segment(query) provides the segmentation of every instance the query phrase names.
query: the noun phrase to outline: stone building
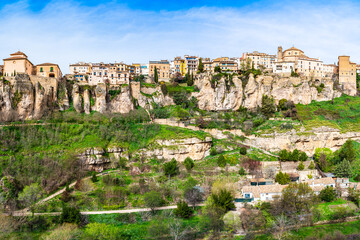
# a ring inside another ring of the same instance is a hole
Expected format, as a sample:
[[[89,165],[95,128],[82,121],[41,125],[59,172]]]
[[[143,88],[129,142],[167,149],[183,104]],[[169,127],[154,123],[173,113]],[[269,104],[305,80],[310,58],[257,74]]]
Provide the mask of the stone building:
[[[34,66],[28,59],[27,55],[24,53],[19,51],[12,54],[11,53],[9,58],[3,59],[4,61],[4,73],[3,71],[4,76],[14,76],[18,73],[24,73],[30,75],[35,75],[35,71]]]
[[[55,78],[59,79],[62,78],[62,73],[59,66],[57,64],[49,63],[45,63],[37,65],[36,66],[36,75],[42,77],[46,77]]]
[[[244,53],[242,58],[244,59],[248,59],[249,58],[254,66],[255,69],[260,69],[261,67],[265,69],[272,70],[276,59],[276,55],[272,55],[264,53],[261,53],[257,51],[255,51],[251,53]]]
[[[356,77],[356,64],[352,62],[350,62],[350,56],[339,56],[338,59],[339,82],[343,89],[344,93],[348,95],[353,96],[357,94]]]
[[[210,72],[213,73],[215,72],[215,67],[220,67],[221,70],[225,72],[236,72],[238,69],[238,65],[236,61],[232,60],[231,60],[227,57],[222,57],[214,59],[211,62],[209,59],[205,59],[208,60],[203,62],[204,67],[204,71]]]
[[[156,69],[157,67],[158,79],[164,81],[168,81],[170,77],[170,65],[169,61],[165,60],[160,60],[162,61],[150,61],[149,64],[149,76],[153,78],[154,76],[155,67]]]

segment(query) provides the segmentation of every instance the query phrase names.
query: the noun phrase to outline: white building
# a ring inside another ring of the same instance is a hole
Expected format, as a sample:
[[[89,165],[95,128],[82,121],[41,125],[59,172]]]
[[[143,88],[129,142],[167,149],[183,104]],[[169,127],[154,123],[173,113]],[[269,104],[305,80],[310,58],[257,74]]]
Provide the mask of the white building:
[[[78,63],[77,63],[69,65],[69,71],[71,75],[74,75],[74,79],[77,81],[84,82],[86,82],[90,73],[91,69],[91,65],[90,63],[80,62]]]
[[[260,69],[261,65],[264,69],[272,70],[276,59],[276,55],[272,55],[264,53],[260,53],[260,52],[255,51],[251,53],[244,53],[243,55],[243,59],[247,59],[249,58],[254,66],[255,69]],[[251,65],[250,67],[252,67]]]
[[[118,64],[108,64],[101,63],[97,64],[93,64],[91,67],[91,71],[89,75],[88,82],[89,85],[96,85],[100,83],[103,83],[113,85],[129,84],[130,78],[130,74],[128,71],[120,70],[125,68],[122,68],[119,66],[123,64],[122,63]]]

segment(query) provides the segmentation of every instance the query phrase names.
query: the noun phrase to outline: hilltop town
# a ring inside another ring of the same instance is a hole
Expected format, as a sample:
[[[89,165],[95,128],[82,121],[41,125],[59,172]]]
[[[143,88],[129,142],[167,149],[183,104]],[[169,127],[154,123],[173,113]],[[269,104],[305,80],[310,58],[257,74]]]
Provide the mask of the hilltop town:
[[[225,239],[255,239],[270,235],[275,239],[298,236],[293,228],[349,221],[356,229],[358,222],[351,223],[359,216],[360,192],[360,116],[359,83],[360,65],[351,62],[350,56],[338,56],[338,64],[325,64],[320,59],[309,57],[301,50],[294,47],[284,50],[280,46],[274,55],[259,52],[245,53],[240,57],[221,57],[214,59],[188,55],[141,64],[80,62],[69,65],[69,74],[64,74],[57,63],[33,64],[25,53],[19,51],[10,55],[1,67],[0,92],[0,205],[9,218],[9,234],[28,232],[13,226],[16,218],[30,217],[35,212],[39,220],[28,220],[29,228],[39,227],[45,220],[49,222],[40,232],[41,236],[53,236],[59,224],[76,223],[69,231],[87,239],[176,239],[180,233],[188,239]],[[175,234],[173,224],[181,224]],[[105,238],[96,235],[107,230]]]

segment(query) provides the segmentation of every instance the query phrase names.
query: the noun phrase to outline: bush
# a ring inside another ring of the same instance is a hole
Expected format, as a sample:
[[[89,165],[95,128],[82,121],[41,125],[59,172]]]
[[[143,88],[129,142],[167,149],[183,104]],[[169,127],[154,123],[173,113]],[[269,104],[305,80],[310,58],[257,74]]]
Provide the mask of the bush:
[[[182,218],[190,218],[193,213],[193,211],[188,205],[185,201],[180,201],[177,203],[177,207],[174,211],[175,216]]]
[[[224,209],[225,212],[235,209],[234,201],[234,197],[232,196],[231,192],[225,189],[221,189],[219,193],[217,194],[213,193],[210,197],[213,201],[214,205],[223,209]]]
[[[263,95],[262,100],[262,104],[261,111],[266,117],[270,117],[276,112],[276,108],[274,103],[274,99],[266,95]]]
[[[244,168],[242,166],[239,171],[239,175],[242,176],[246,175],[246,172]]]
[[[165,203],[165,202],[162,197],[161,193],[154,191],[150,191],[152,192],[145,193],[144,198],[145,206],[149,208],[153,211],[155,210],[155,208],[163,206]]]
[[[174,159],[173,159],[169,162],[165,163],[163,167],[165,176],[167,176],[171,177],[176,175],[179,174],[179,169],[177,161]]]
[[[214,156],[217,155],[217,151],[215,147],[212,147],[210,150],[210,155]]]
[[[313,161],[312,160],[308,167],[308,169],[312,170],[315,169],[315,165]]]
[[[305,166],[304,166],[303,162],[300,162],[297,168],[297,170],[301,171],[304,170]]]
[[[276,182],[280,184],[284,185],[290,182],[290,180],[291,182],[290,177],[287,173],[283,173],[280,171],[275,177],[275,182]]]
[[[92,175],[91,180],[93,183],[98,182],[98,179],[95,171],[94,173],[93,171]]]
[[[246,155],[247,154],[247,150],[246,147],[241,147],[240,150],[240,154],[242,155]]]
[[[168,90],[166,84],[161,84],[161,90],[164,96],[166,96],[168,94]]]
[[[217,159],[217,165],[220,167],[224,168],[225,167],[227,163],[225,157],[222,155],[220,155]]]
[[[63,204],[62,209],[62,211],[60,217],[60,222],[63,223],[72,223],[79,224],[81,221],[81,214],[79,209],[75,207],[65,206],[67,205]]]
[[[187,170],[187,171],[191,171],[192,169],[195,165],[193,160],[189,157],[187,157],[184,161],[184,165]]]
[[[328,186],[322,190],[321,191],[319,195],[321,200],[326,202],[330,202],[334,200],[335,200],[336,196],[336,192],[333,188],[333,187]]]
[[[354,211],[345,207],[341,206],[340,206],[335,209],[335,211],[330,215],[331,220],[343,220],[348,217],[354,215]]]
[[[333,172],[336,177],[342,178],[347,177],[351,177],[352,175],[352,168],[350,164],[350,162],[345,159],[341,163],[337,164],[335,169],[334,172]]]

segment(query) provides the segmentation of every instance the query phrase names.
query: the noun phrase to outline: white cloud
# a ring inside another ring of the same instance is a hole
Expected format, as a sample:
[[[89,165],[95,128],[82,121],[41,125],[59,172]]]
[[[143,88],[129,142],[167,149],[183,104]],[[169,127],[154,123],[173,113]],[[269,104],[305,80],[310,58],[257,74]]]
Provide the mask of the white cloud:
[[[312,5],[308,3],[291,2],[269,6],[238,8],[210,8],[206,7],[177,11],[162,11],[158,12],[134,10],[129,9],[122,5],[114,3],[92,7],[87,7],[70,0],[54,0],[39,12],[31,12],[26,1],[21,1],[5,6],[0,12],[1,16],[0,23],[1,27],[0,50],[2,57],[7,57],[9,53],[18,50],[25,51],[34,64],[45,62],[52,62],[59,63],[62,68],[63,72],[68,72],[68,64],[79,60],[97,62],[124,61],[129,63],[160,59],[170,59],[177,55],[192,54],[206,57],[229,56],[241,56],[243,52],[256,50],[275,54],[278,44],[286,48],[295,45],[311,57],[319,57],[329,64],[337,61],[337,55],[349,54],[353,61],[360,62],[360,46],[357,41],[360,37],[360,20],[358,13],[360,9],[358,4],[349,2]]]

